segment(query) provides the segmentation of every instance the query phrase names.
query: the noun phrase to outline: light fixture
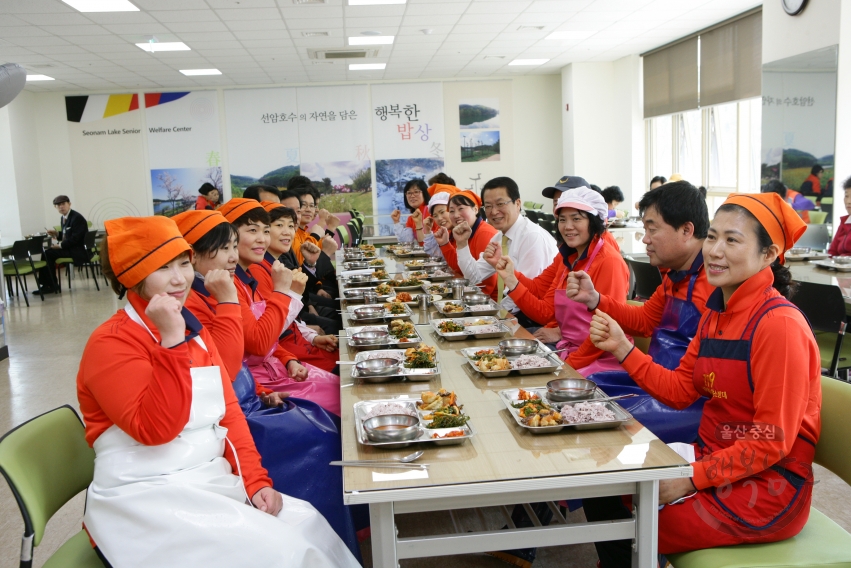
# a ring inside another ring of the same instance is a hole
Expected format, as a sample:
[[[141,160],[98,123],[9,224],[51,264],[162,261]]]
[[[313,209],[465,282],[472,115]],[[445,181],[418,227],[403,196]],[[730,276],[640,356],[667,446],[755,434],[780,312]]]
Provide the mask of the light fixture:
[[[65,3],[80,12],[118,12],[139,11],[139,8],[134,5],[128,0],[61,0]]]
[[[401,4],[405,4],[407,0],[348,0],[348,5],[352,6],[359,5],[380,5]]]
[[[41,74],[35,74],[31,75],[27,75],[26,78],[27,81],[51,81],[55,80],[54,78]]]
[[[510,66],[534,66],[543,64],[549,61],[549,59],[516,59],[507,64]]]
[[[370,36],[366,37],[349,37],[348,40],[350,46],[359,45],[389,45],[394,43],[395,36]]]
[[[217,75],[223,74],[217,69],[188,69],[186,70],[180,70],[180,74],[181,73],[187,76]]]
[[[597,30],[571,30],[569,31],[557,31],[552,33],[545,38],[547,40],[581,40],[586,39],[597,33]]]
[[[165,42],[149,41],[151,42],[137,43],[134,45],[145,51],[153,53],[157,52],[176,51],[186,51],[192,49],[183,42]]]
[[[348,69],[351,70],[384,70],[386,67],[386,63],[369,63],[367,64],[349,64]]]

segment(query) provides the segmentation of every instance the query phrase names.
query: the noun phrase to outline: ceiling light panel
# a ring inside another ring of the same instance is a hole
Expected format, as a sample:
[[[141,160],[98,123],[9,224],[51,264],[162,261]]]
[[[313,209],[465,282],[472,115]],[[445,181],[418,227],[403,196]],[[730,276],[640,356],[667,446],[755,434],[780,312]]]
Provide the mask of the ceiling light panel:
[[[392,45],[394,42],[395,36],[356,36],[348,38],[348,44],[353,46],[356,45]]]
[[[81,12],[128,12],[139,11],[139,9],[128,0],[61,0],[66,4]]]
[[[191,49],[189,46],[182,42],[147,42],[143,43],[136,43],[135,45],[144,51],[154,53],[176,51],[190,51]]]
[[[352,71],[357,70],[382,70],[386,68],[386,63],[370,63],[364,64],[349,64],[348,69]]]
[[[41,74],[35,74],[31,75],[27,75],[26,78],[27,81],[54,81],[55,79],[51,77]]]
[[[184,70],[180,70],[180,73],[187,76],[194,76],[217,75],[223,74],[217,69],[186,69]]]
[[[541,65],[549,61],[549,59],[516,59],[507,64],[510,66],[536,66]]]

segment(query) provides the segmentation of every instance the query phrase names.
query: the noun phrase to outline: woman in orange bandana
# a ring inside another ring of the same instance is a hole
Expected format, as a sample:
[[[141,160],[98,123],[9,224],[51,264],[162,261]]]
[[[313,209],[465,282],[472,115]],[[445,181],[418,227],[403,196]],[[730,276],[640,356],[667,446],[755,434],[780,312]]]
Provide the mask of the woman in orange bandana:
[[[105,221],[107,236],[101,247],[104,272],[117,294],[127,293],[128,304],[93,332],[84,350],[77,379],[78,400],[86,423],[86,437],[97,455],[93,480],[88,489],[84,525],[93,543],[112,565],[129,567],[202,565],[208,568],[227,568],[244,565],[285,566],[311,565],[357,567],[357,562],[321,515],[307,503],[275,492],[262,465],[212,336],[183,305],[193,278],[189,246],[172,220],[158,216]],[[257,535],[274,542],[274,546],[263,546]]]
[[[692,478],[660,481],[659,503],[666,506],[659,512],[659,553],[669,554],[719,546],[779,541],[798,534],[808,519],[813,481],[812,462],[820,431],[821,369],[819,350],[806,318],[787,298],[795,291],[789,271],[784,265],[784,254],[805,231],[805,223],[778,194],[732,194],[714,216],[703,251],[709,284],[717,287],[708,300],[698,330],[678,368],[670,372],[630,345],[616,321],[599,311],[591,322],[591,339],[597,347],[612,352],[641,387],[669,406],[682,409],[701,397],[707,398],[698,432]],[[588,521],[630,517],[617,498],[584,500]],[[596,544],[604,568],[628,566],[631,553],[629,541]]]

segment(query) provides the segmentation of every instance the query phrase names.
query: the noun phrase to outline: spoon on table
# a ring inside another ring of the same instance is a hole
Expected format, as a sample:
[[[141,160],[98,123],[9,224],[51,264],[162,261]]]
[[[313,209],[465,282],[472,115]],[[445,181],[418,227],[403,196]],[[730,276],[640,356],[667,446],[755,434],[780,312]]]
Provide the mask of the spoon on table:
[[[361,460],[339,461],[332,461],[329,465],[336,465],[355,466],[360,465],[385,467],[390,466],[421,467],[428,467],[428,464],[414,464],[410,463],[420,458],[425,451],[419,450],[408,455],[398,459],[378,460]]]

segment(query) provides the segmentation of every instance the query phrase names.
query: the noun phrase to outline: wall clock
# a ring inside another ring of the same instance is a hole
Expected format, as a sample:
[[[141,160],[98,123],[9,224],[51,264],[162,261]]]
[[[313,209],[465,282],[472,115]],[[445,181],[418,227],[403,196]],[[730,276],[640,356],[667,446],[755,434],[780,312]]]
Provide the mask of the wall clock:
[[[793,16],[800,14],[805,8],[808,0],[781,0],[781,3],[784,10],[788,15]]]

